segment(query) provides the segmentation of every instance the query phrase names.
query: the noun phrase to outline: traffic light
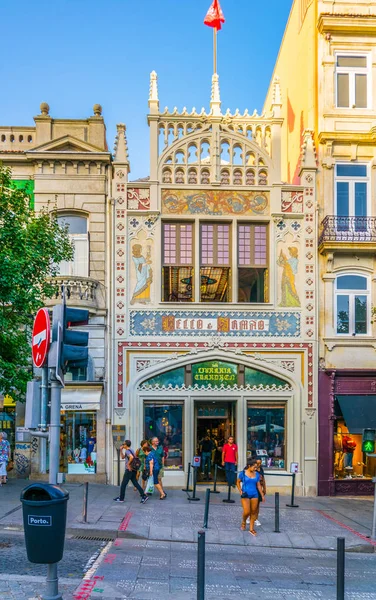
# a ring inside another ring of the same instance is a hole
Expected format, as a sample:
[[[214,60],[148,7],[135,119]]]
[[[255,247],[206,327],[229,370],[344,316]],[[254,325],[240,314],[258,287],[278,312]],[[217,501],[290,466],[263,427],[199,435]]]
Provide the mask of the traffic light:
[[[53,344],[56,348],[56,355],[53,359],[54,364],[49,364],[49,366],[55,366],[60,373],[59,379],[66,373],[69,367],[75,367],[86,368],[88,364],[88,345],[89,333],[72,329],[69,327],[87,325],[89,317],[89,311],[87,310],[68,307],[64,304],[53,306],[52,331],[52,340]]]
[[[366,453],[374,453],[375,449],[375,445],[376,431],[375,429],[364,429],[363,431],[362,446],[362,451]]]

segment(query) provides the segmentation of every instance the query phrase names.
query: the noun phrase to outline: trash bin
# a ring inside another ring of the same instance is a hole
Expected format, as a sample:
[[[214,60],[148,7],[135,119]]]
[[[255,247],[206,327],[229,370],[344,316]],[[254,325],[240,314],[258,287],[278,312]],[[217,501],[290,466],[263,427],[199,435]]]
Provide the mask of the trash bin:
[[[30,485],[21,492],[21,500],[23,512],[24,533],[28,560],[33,563],[50,564],[59,562],[63,557],[66,524],[67,504],[69,493],[57,485],[39,483]]]

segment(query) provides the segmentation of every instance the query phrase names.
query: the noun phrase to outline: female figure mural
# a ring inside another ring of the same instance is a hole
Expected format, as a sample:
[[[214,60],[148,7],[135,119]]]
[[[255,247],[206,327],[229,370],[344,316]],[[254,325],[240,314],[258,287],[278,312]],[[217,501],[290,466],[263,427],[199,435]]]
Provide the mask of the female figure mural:
[[[295,277],[298,271],[298,249],[294,247],[289,247],[288,250],[290,257],[289,259],[286,256],[282,249],[277,262],[278,266],[283,267],[281,286],[281,300],[278,306],[285,307],[300,307],[301,305],[295,284]]]
[[[142,248],[141,244],[135,244],[132,248],[132,259],[135,267],[136,275],[136,282],[131,301],[132,305],[137,302],[142,304],[146,304],[150,302],[150,287],[153,279],[152,276],[153,275],[151,265],[151,248],[149,245],[147,249],[146,258],[142,254]]]

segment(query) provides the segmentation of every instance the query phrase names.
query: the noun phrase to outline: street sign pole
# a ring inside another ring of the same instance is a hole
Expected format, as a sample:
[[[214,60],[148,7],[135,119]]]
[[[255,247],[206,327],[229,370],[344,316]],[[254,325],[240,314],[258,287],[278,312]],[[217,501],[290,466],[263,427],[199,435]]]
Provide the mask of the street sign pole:
[[[374,501],[373,520],[372,527],[371,538],[372,540],[376,540],[376,477],[374,477],[372,481],[373,481],[375,485],[374,488]]]

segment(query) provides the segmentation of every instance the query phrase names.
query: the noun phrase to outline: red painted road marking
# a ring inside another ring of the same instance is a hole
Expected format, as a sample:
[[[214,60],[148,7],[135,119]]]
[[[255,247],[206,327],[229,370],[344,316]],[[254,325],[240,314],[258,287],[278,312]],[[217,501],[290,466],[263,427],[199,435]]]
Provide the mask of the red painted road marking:
[[[118,538],[114,541],[113,545],[116,547],[118,547],[122,545],[123,540],[119,538]]]
[[[128,527],[130,521],[134,513],[128,512],[122,521],[119,527],[119,531],[126,531]]]
[[[112,564],[114,561],[117,555],[115,554],[108,554],[104,560],[103,562],[105,563]]]
[[[83,581],[77,590],[73,595],[74,600],[90,600],[90,596],[92,591],[99,581],[104,579],[104,576],[94,576],[92,579],[84,580]]]
[[[344,528],[352,533],[364,541],[376,547],[376,541],[371,540],[364,535],[339,521],[329,515],[323,511],[319,510],[315,511],[322,515],[326,518],[334,522],[343,528]]]

